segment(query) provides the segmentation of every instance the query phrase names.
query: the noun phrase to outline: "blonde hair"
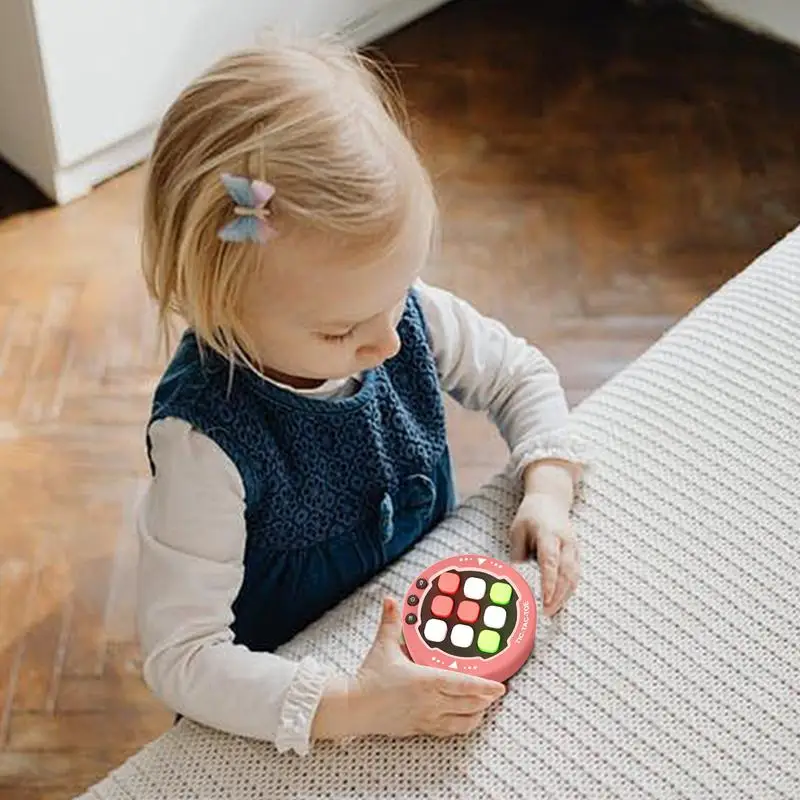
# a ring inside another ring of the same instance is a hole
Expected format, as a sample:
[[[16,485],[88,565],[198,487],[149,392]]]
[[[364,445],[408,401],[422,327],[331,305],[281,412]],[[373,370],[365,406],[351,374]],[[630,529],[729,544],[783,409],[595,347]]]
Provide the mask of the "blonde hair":
[[[263,48],[244,51],[223,59],[185,89],[168,110],[160,126],[149,165],[143,219],[143,268],[148,290],[157,303],[160,326],[168,348],[171,316],[179,315],[203,341],[228,358],[248,362],[249,338],[241,323],[240,302],[248,280],[262,263],[264,250],[256,244],[221,242],[217,231],[233,218],[233,204],[220,179],[224,171],[269,182],[276,187],[269,220],[280,235],[302,230],[317,231],[348,244],[391,247],[405,232],[412,209],[427,211],[435,228],[435,203],[430,181],[409,139],[396,88],[368,59],[336,43],[275,40]]]

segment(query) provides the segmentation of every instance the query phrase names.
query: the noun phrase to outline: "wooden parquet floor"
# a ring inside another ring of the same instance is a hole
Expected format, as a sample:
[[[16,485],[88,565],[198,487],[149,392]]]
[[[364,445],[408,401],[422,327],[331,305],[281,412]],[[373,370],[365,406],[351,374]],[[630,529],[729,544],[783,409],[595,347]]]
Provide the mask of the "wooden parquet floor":
[[[662,332],[800,219],[800,58],[790,50],[681,10],[641,11],[610,0],[554,0],[542,3],[460,0],[388,39],[382,49],[398,65],[427,161],[438,177],[446,234],[428,278],[457,291],[543,346],[561,368],[571,400],[575,403],[647,348]],[[0,224],[0,654],[0,799],[47,800],[72,797],[170,724],[171,716],[149,696],[140,679],[133,620],[136,549],[133,514],[147,475],[142,430],[158,368],[152,320],[138,274],[136,228],[142,173],[136,169],[69,207],[13,217]],[[453,409],[451,423],[462,488],[469,491],[503,463],[504,448],[483,420]]]

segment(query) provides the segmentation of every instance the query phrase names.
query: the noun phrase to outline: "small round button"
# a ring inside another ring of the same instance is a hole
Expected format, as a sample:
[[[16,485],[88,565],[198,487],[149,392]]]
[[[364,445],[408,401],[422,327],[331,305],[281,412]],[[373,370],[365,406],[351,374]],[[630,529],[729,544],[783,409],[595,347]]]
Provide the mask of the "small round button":
[[[406,616],[405,620],[407,624],[415,624],[417,620],[417,616],[412,613],[410,613]]]
[[[409,605],[414,606],[418,604],[419,600],[419,598],[415,595],[410,595],[407,601]]]
[[[421,590],[427,587],[428,583],[426,579],[422,578],[421,578],[416,581],[416,587]]]

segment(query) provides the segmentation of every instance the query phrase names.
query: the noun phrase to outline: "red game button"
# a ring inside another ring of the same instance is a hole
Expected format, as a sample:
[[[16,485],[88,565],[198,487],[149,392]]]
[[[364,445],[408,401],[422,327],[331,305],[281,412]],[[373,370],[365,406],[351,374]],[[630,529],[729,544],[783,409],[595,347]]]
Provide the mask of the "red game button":
[[[439,577],[438,582],[438,587],[439,591],[445,594],[451,595],[457,592],[460,582],[460,578],[456,573],[448,572]]]
[[[480,606],[476,602],[469,600],[465,600],[460,603],[457,610],[457,617],[462,622],[470,624],[476,622],[480,614]]]
[[[439,595],[432,601],[431,610],[434,616],[441,618],[448,618],[452,611],[454,603],[452,598],[444,595]]]

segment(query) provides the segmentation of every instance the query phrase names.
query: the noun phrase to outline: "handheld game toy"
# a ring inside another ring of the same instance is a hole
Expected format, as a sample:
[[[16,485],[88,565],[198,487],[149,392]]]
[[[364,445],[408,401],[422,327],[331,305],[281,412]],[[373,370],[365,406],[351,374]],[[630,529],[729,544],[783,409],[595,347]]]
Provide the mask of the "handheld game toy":
[[[403,636],[409,656],[415,663],[472,674],[503,683],[520,669],[531,653],[535,638],[537,614],[534,597],[526,581],[513,567],[497,559],[475,555],[459,555],[439,561],[420,574],[407,591],[403,606]]]

